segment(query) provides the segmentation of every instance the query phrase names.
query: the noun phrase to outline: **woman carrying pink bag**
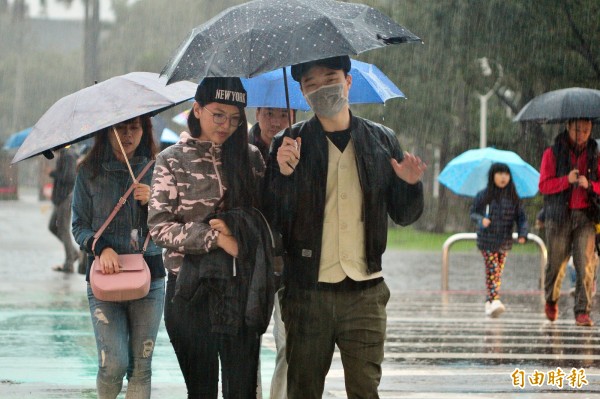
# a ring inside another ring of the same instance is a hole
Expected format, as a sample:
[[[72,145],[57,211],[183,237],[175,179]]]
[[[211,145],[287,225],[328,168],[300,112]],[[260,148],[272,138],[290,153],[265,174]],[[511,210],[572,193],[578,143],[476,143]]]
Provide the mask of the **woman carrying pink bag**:
[[[138,299],[113,301],[97,299],[88,283],[88,297],[98,354],[97,393],[99,399],[115,399],[122,389],[124,376],[128,379],[126,398],[151,398],[151,361],[164,306],[165,275],[161,249],[148,239],[147,217],[152,167],[146,168],[155,157],[157,150],[153,137],[150,116],[142,115],[96,132],[94,145],[79,167],[74,190],[72,231],[77,243],[88,252],[86,280],[90,282],[90,267],[95,255],[99,273],[105,276],[124,272],[119,261],[119,255],[143,253],[143,258],[150,272],[151,278],[149,293]],[[107,225],[103,226],[122,195],[125,201]],[[131,186],[130,195],[125,195]]]

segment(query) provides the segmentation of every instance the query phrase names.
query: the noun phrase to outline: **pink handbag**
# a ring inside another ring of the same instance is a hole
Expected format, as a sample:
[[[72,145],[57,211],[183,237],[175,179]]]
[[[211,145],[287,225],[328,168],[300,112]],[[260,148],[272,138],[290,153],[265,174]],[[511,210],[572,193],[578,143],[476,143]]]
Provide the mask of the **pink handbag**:
[[[141,253],[128,254],[118,255],[119,264],[121,268],[119,273],[111,274],[102,274],[99,257],[95,255],[95,259],[92,264],[90,274],[90,283],[94,296],[98,299],[104,301],[111,301],[115,302],[133,300],[143,298],[148,294],[151,280],[151,276],[149,268],[143,257],[143,255],[149,242],[150,234],[147,234]],[[93,252],[98,239],[120,209],[133,190],[133,184],[119,201],[108,218],[94,236],[94,241],[92,245]],[[147,171],[154,161],[152,161],[147,164],[138,177],[136,181],[139,181]]]
[[[96,256],[91,269],[90,278],[90,282],[93,293],[96,298],[103,301],[110,301],[115,302],[139,299],[145,297],[149,291],[151,279],[150,270],[141,253],[139,254],[130,254],[118,255],[119,263],[122,266],[120,272],[115,274],[103,274],[100,267],[99,257]]]

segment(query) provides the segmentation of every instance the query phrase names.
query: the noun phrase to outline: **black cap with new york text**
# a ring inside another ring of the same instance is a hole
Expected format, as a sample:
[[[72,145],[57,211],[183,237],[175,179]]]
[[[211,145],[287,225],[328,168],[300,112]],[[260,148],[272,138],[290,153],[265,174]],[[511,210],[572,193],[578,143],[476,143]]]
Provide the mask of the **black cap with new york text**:
[[[235,77],[207,77],[202,80],[198,86],[194,99],[201,104],[206,104],[214,102],[242,107],[246,107],[247,101],[247,94],[239,78]]]

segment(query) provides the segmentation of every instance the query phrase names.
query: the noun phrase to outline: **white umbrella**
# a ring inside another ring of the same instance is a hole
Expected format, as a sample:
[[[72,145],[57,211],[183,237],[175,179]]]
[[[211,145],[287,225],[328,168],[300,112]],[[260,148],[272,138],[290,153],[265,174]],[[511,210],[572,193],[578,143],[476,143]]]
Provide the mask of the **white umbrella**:
[[[166,80],[155,73],[145,72],[133,72],[128,74],[117,76],[78,91],[62,98],[52,105],[33,127],[31,132],[20,147],[12,161],[14,163],[41,153],[51,158],[51,151],[82,140],[102,129],[144,114],[155,114],[194,97],[197,85],[186,80],[166,86]]]

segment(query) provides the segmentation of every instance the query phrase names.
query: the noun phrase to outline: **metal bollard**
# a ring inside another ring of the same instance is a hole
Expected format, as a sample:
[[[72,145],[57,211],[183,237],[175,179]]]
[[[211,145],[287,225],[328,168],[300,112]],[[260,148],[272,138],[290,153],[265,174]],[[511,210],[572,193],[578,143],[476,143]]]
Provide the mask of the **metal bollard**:
[[[477,233],[458,233],[449,237],[444,243],[442,249],[442,290],[449,290],[449,262],[448,255],[450,247],[455,243],[462,240],[477,240]],[[545,269],[547,261],[547,249],[543,240],[535,234],[529,233],[526,240],[534,242],[537,244],[540,250],[540,289],[544,289]],[[518,238],[518,233],[513,233],[512,237],[515,242]]]

